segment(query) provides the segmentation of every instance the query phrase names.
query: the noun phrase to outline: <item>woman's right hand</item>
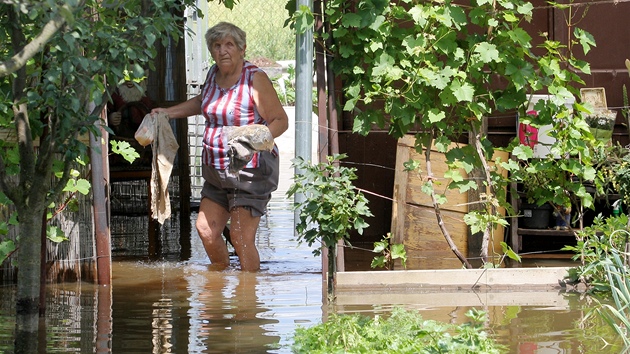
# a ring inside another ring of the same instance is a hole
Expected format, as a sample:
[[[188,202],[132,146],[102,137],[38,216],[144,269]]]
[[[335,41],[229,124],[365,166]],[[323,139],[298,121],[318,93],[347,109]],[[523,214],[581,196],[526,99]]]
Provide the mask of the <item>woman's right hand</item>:
[[[151,110],[151,114],[163,113],[169,116],[169,119],[175,119],[184,118],[195,115],[201,114],[201,106],[202,100],[200,95],[198,95],[186,101],[173,106],[167,108],[163,107],[158,107]]]
[[[168,109],[166,108],[158,107],[151,110],[151,114],[163,113],[167,113],[168,115]]]

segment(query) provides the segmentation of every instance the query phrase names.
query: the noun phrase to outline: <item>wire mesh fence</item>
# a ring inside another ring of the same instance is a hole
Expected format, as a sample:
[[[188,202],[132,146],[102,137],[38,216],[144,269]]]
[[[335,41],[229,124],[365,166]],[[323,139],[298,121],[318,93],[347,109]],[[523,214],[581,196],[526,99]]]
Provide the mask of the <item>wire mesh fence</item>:
[[[270,0],[266,1],[254,0],[240,0],[232,10],[226,8],[216,0],[209,3],[209,10],[206,17],[210,27],[221,21],[230,22],[238,26],[247,33],[247,48],[246,57],[252,60],[261,57],[275,61],[282,60],[291,60],[295,58],[295,35],[291,29],[283,25],[289,15],[285,7],[288,0]]]

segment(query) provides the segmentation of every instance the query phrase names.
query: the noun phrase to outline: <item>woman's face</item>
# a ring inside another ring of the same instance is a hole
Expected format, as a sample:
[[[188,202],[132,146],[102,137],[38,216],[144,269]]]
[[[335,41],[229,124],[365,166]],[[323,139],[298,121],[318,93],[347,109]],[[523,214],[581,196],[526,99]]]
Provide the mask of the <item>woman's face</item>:
[[[212,57],[219,67],[219,69],[229,69],[242,63],[244,59],[245,48],[239,49],[231,35],[224,38],[216,41],[212,44],[211,51],[211,55]]]

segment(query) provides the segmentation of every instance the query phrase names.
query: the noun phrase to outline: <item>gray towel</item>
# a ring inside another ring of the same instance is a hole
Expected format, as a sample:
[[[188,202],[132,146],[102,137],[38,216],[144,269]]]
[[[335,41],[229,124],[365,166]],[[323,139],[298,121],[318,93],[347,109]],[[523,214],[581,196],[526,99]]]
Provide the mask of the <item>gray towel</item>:
[[[226,134],[228,143],[229,172],[235,173],[244,168],[253,157],[256,152],[263,151],[271,151],[274,146],[274,139],[268,127],[260,124],[247,125],[236,127],[231,126],[225,127],[223,133]]]
[[[142,144],[151,143],[153,156],[152,165],[152,171],[150,184],[151,196],[151,205],[152,217],[161,224],[170,217],[171,211],[170,200],[168,190],[168,184],[172,170],[177,150],[179,146],[169,123],[169,118],[167,114],[163,113],[156,114],[147,114],[144,118],[140,130],[143,126],[152,130],[151,134],[143,134],[144,140],[136,138]]]

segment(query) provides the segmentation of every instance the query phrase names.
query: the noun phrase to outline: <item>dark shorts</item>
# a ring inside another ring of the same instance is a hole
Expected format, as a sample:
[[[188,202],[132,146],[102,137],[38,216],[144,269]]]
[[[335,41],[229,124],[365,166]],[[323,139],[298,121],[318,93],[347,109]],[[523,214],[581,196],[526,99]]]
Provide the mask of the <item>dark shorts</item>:
[[[267,204],[271,198],[271,193],[277,189],[279,177],[279,157],[270,152],[265,151],[260,153],[259,168],[246,168],[238,172],[238,176],[230,174],[225,170],[218,170],[211,166],[203,165],[202,170],[202,175],[205,181],[201,192],[202,198],[207,198],[223,206],[229,211],[236,207],[245,207],[251,211],[252,216],[257,217],[265,214]]]

